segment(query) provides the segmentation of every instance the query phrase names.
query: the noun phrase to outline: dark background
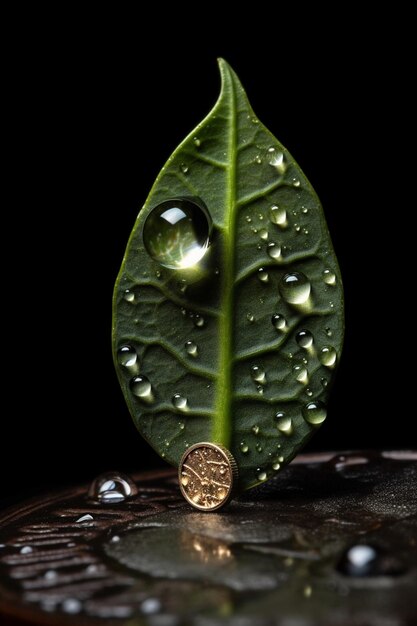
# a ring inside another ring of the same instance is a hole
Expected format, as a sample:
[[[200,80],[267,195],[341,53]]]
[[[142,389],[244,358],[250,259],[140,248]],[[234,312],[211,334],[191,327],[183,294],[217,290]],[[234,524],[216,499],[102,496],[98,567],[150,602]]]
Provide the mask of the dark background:
[[[414,322],[410,296],[413,286],[406,240],[414,174],[404,159],[412,119],[406,54],[398,25],[388,18],[385,24],[356,15],[326,16],[327,25],[294,12],[277,19],[252,7],[246,26],[224,25],[218,13],[208,25],[206,12],[180,27],[174,22],[168,35],[156,26],[160,18],[169,27],[171,15],[140,19],[127,15],[113,21],[113,15],[47,17],[53,20],[52,28],[39,24],[15,24],[17,34],[8,57],[10,115],[5,120],[11,136],[9,159],[12,200],[6,203],[7,227],[3,229],[4,244],[12,247],[5,265],[4,308],[8,315],[3,331],[4,343],[3,363],[9,375],[3,378],[4,409],[2,419],[2,495],[6,502],[76,481],[89,480],[99,473],[116,467],[127,472],[163,464],[136,432],[123,399],[113,367],[110,342],[112,289],[134,219],[163,163],[186,134],[207,114],[217,97],[220,83],[215,58],[223,55],[240,75],[256,114],[293,154],[321,197],[344,279],[346,303],[346,336],[344,353],[331,403],[329,417],[307,450],[416,447],[409,430],[414,370],[402,361],[399,344],[413,352]],[[401,38],[394,45],[389,33]]]

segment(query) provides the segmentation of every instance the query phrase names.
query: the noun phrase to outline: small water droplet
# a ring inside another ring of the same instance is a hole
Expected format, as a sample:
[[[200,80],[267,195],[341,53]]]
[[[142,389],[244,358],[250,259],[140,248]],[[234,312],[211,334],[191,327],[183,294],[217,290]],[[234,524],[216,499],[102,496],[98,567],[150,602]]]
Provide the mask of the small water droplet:
[[[29,554],[33,552],[33,548],[30,546],[24,546],[20,549],[20,553],[24,555],[27,554]]]
[[[257,164],[262,164],[262,159],[260,155],[256,155],[254,159],[254,162]]]
[[[266,480],[267,479],[267,475],[265,471],[258,469],[257,472],[258,472],[257,475],[258,480],[262,482]]]
[[[280,175],[283,175],[287,169],[287,165],[286,160],[282,151],[276,150],[278,151],[274,151],[274,153],[272,157],[269,162],[270,165],[275,168]]]
[[[266,241],[268,238],[268,230],[264,228],[262,228],[259,232],[259,234],[260,238]]]
[[[187,174],[189,172],[189,168],[187,164],[181,162],[180,169],[183,174]]]
[[[258,425],[254,425],[251,430],[252,430],[252,432],[256,435],[258,435],[259,431],[260,430]]]
[[[286,320],[283,315],[279,314],[274,314],[271,319],[272,325],[278,330],[284,330],[286,327]]]
[[[158,279],[161,279],[162,276],[162,272],[160,270],[156,270],[155,274]]]
[[[180,410],[185,410],[187,409],[188,401],[186,397],[181,395],[181,394],[176,393],[172,398],[172,403],[174,407]]]
[[[307,235],[309,234],[309,230],[308,229],[304,227],[303,230],[303,234]]]
[[[322,423],[326,419],[327,413],[326,407],[322,401],[318,400],[317,401],[311,402],[305,405],[302,410],[302,414],[306,422],[313,425],[317,425]]]
[[[252,222],[252,218],[248,215],[247,214],[246,218],[245,218],[247,223],[251,223]]]
[[[259,268],[258,273],[258,278],[261,282],[266,283],[269,281],[269,275],[267,271],[263,268]]]
[[[332,286],[336,285],[336,276],[334,272],[329,269],[325,269],[323,272],[323,281],[327,284]]]
[[[137,363],[137,355],[136,351],[132,346],[128,345],[124,345],[119,348],[117,353],[118,363],[122,366],[128,368],[134,368]]]
[[[148,598],[142,602],[140,606],[141,612],[144,614],[149,615],[154,614],[160,611],[161,609],[161,605],[160,601],[156,598]]]
[[[147,377],[142,375],[143,376],[135,376],[130,382],[130,388],[133,394],[137,397],[143,400],[149,401],[153,400],[152,387],[150,382]]]
[[[258,219],[261,221],[263,221],[264,217],[262,213],[259,213],[258,215]]]
[[[54,570],[47,570],[44,575],[44,578],[47,580],[52,581],[57,579],[58,577],[58,575],[56,571]]]
[[[286,435],[290,435],[292,432],[292,421],[291,417],[286,416],[284,412],[280,411],[276,413],[275,417],[277,424],[277,429],[282,433]]]
[[[307,396],[311,397],[313,395],[313,391],[309,388],[308,388],[304,391],[306,391]]]
[[[206,322],[204,317],[198,314],[196,314],[193,319],[194,326],[198,328],[202,328],[204,327]]]
[[[260,395],[263,395],[264,391],[264,388],[262,384],[258,384],[256,387],[257,391]]]
[[[178,289],[181,293],[185,293],[187,289],[188,285],[187,281],[184,279],[180,279],[182,280],[177,281],[177,287]]]
[[[249,451],[249,447],[244,440],[240,444],[240,449],[243,454],[247,454]]]
[[[328,385],[328,380],[324,378],[321,378],[321,383],[324,388],[326,388]]]
[[[271,222],[279,226],[283,229],[287,227],[288,223],[287,218],[287,212],[285,208],[277,206],[278,205],[273,205],[269,211],[269,217]]]
[[[331,346],[325,346],[320,350],[319,357],[320,362],[326,367],[331,369],[335,366],[337,358],[337,354],[335,349]]]
[[[350,547],[343,553],[339,562],[337,568],[341,573],[347,576],[358,577],[368,577],[386,575],[395,575],[403,572],[404,568],[398,560],[392,557],[388,558],[378,547],[367,544],[358,544]]]
[[[75,614],[79,613],[82,609],[82,605],[81,601],[75,598],[66,598],[62,603],[62,609],[65,613],[70,614]]]
[[[278,471],[279,470],[281,466],[279,462],[274,462],[272,465],[272,469],[275,471]]]
[[[301,226],[298,224],[294,224],[294,228],[296,233],[299,233],[301,230]]]
[[[302,208],[302,212],[303,214],[307,214],[308,212],[308,208],[303,206]]]
[[[76,522],[77,523],[82,523],[92,521],[94,520],[93,516],[90,514],[85,514],[77,519]]]
[[[194,342],[190,340],[185,343],[185,349],[188,355],[195,357],[198,355],[198,347]]]
[[[280,289],[282,297],[289,303],[298,305],[306,303],[310,296],[311,288],[311,284],[307,277],[302,272],[293,272],[285,275],[280,282]]]
[[[303,590],[303,593],[304,597],[309,598],[311,597],[313,591],[311,585],[306,585]]]
[[[194,200],[182,198],[169,200],[158,205],[151,211],[146,219],[143,230],[143,242],[150,257],[161,265],[173,269],[179,269],[188,268],[197,264],[203,257],[208,250],[211,230],[211,221],[209,213],[202,202],[198,203]]]
[[[295,178],[293,178],[293,186],[296,187],[300,187],[301,184],[299,180]]]
[[[254,381],[257,382],[264,384],[266,383],[266,374],[264,368],[261,366],[255,365],[251,367],[251,376]]]
[[[127,498],[137,495],[138,491],[137,486],[130,477],[123,473],[119,472],[107,472],[97,477],[91,484],[88,493],[88,499],[97,502],[107,504],[115,504],[123,501]]]
[[[333,336],[332,335],[332,331],[330,327],[326,327],[325,330],[326,335],[329,337]]]
[[[296,340],[299,346],[305,349],[310,349],[313,344],[313,337],[312,333],[308,330],[302,330],[298,332],[296,336]]]
[[[249,323],[253,323],[255,320],[255,318],[253,314],[252,313],[248,313],[246,317]]]
[[[185,428],[185,424],[183,422],[179,422],[179,424],[178,425],[180,430],[184,430]]]
[[[263,449],[261,444],[259,443],[257,443],[255,447],[258,453],[261,453]]]
[[[275,260],[281,257],[281,245],[274,242],[270,242],[267,247],[267,252],[270,257],[271,258]]]
[[[307,368],[303,365],[296,365],[293,367],[293,371],[295,375],[297,381],[305,385],[308,381],[308,373]]]
[[[116,535],[113,535],[110,540],[111,543],[119,543],[120,541],[120,536]]]
[[[198,137],[194,137],[195,138],[193,140],[195,145],[198,149],[201,145],[201,141]]]
[[[136,301],[135,292],[132,291],[128,289],[126,289],[123,296],[126,301],[130,303],[134,303]]]
[[[186,317],[187,311],[183,306],[181,309],[181,313],[184,317],[185,315]]]

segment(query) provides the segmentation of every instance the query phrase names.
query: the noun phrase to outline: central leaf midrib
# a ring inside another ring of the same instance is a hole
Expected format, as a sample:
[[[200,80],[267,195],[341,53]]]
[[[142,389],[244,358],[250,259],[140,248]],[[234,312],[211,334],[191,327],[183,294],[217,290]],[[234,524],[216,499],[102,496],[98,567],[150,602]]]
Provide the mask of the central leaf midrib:
[[[212,440],[229,448],[231,440],[232,428],[232,385],[233,323],[234,286],[235,264],[235,213],[236,191],[236,95],[232,78],[229,74],[229,88],[230,95],[229,104],[228,163],[227,170],[225,196],[225,218],[223,236],[223,276],[221,286],[221,294],[222,310],[219,320],[219,358],[218,362],[219,374],[216,392],[216,398],[212,432]]]

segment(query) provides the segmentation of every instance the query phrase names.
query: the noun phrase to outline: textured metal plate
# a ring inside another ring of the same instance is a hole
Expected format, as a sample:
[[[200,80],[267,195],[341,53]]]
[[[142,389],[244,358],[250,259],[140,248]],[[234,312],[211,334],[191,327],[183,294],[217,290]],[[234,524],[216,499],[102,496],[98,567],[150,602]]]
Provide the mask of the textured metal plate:
[[[194,510],[182,499],[173,470],[135,475],[138,492],[121,502],[95,503],[87,497],[88,485],[26,503],[0,516],[0,625],[27,623],[59,625],[180,626],[250,626],[405,626],[417,624],[417,452],[303,456],[279,473],[274,480],[236,500],[220,512],[206,513]],[[375,553],[369,570],[347,563],[349,545],[370,545]]]

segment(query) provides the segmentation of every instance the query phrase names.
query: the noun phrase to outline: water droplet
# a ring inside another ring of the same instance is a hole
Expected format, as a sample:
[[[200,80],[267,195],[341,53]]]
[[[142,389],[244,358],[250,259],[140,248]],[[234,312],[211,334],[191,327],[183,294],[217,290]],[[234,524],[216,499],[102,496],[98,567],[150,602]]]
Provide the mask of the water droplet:
[[[323,272],[323,280],[326,284],[334,286],[336,283],[336,276],[334,272],[329,269],[325,269]]]
[[[275,471],[278,471],[279,470],[281,466],[279,462],[274,462],[272,465],[272,469]]]
[[[266,240],[268,239],[268,230],[264,228],[263,228],[259,231],[259,235],[261,239]]]
[[[135,376],[130,382],[130,388],[133,394],[137,397],[144,400],[151,400],[153,399],[151,383],[147,377],[142,375],[143,376]]]
[[[285,462],[284,461],[284,457],[282,455],[278,457],[278,461],[281,463]]]
[[[308,381],[308,372],[306,367],[302,365],[296,365],[293,367],[293,371],[295,374],[296,380],[301,383],[306,384]]]
[[[132,346],[128,345],[124,345],[119,348],[117,353],[118,363],[122,366],[127,368],[131,368],[135,366],[137,362],[137,355],[136,351]]]
[[[296,233],[299,233],[301,230],[301,226],[298,224],[294,224],[294,228]]]
[[[255,318],[253,314],[252,313],[248,313],[246,317],[248,321],[248,322],[253,323],[255,320]]]
[[[285,275],[280,282],[280,290],[283,297],[288,303],[297,305],[304,304],[309,298],[311,290],[311,284],[307,277],[302,272],[293,272]]]
[[[363,544],[358,544],[348,548],[343,554],[339,562],[337,569],[347,576],[358,577],[365,577],[386,574],[385,568],[381,567],[379,562],[381,555],[379,550],[375,546]]]
[[[187,408],[188,402],[186,397],[181,395],[181,394],[176,393],[172,398],[172,403],[175,408],[182,410],[186,410]]]
[[[189,172],[189,168],[187,164],[181,162],[180,169],[183,174],[187,174]]]
[[[257,164],[262,164],[262,159],[260,155],[256,155],[255,159],[254,157],[254,162]]]
[[[277,422],[277,429],[282,433],[286,435],[290,435],[292,432],[292,421],[291,417],[286,416],[284,412],[280,411],[281,412],[277,412],[275,418]]]
[[[85,514],[77,519],[76,522],[77,523],[82,523],[92,521],[94,520],[93,516],[90,514]]]
[[[196,313],[193,319],[194,326],[198,328],[203,328],[205,325],[205,318],[202,316]]]
[[[287,217],[287,212],[285,208],[277,206],[278,205],[273,205],[270,209],[269,213],[270,221],[274,224],[278,225],[282,228],[286,228],[288,224]]]
[[[306,585],[303,590],[303,593],[304,597],[309,598],[311,597],[313,591],[311,585]]]
[[[194,143],[197,148],[201,146],[201,141],[198,137],[194,137],[193,142],[194,140]]]
[[[187,281],[184,279],[182,279],[177,282],[177,286],[178,290],[182,293],[185,293],[187,289],[188,285]]]
[[[110,540],[111,543],[119,543],[120,541],[120,536],[116,535],[113,535]]]
[[[258,277],[260,281],[265,283],[269,281],[269,275],[267,271],[263,268],[259,268],[258,273]]]
[[[251,430],[252,430],[252,432],[256,435],[258,435],[259,431],[260,430],[258,425],[254,425]]]
[[[309,388],[308,388],[304,391],[306,391],[307,396],[311,397],[313,395],[313,391]]]
[[[248,214],[245,219],[246,219],[247,223],[251,223],[252,221],[252,219]]]
[[[335,349],[331,346],[326,346],[321,349],[319,355],[319,359],[322,364],[327,367],[331,369],[335,366],[337,358],[337,354]]]
[[[62,603],[62,609],[65,613],[70,614],[76,614],[80,612],[82,608],[82,604],[79,599],[73,598],[66,598]]]
[[[180,430],[184,430],[185,428],[185,424],[183,422],[179,422],[179,424],[178,425]]]
[[[58,575],[56,571],[54,570],[47,570],[44,575],[44,578],[47,580],[52,581],[57,579],[58,577]]]
[[[270,161],[269,162],[270,165],[275,168],[280,175],[284,174],[287,168],[287,164],[284,155],[282,151],[276,150],[278,151],[274,151],[274,153]]]
[[[181,309],[181,313],[184,317],[185,315],[186,317],[187,311],[183,306]]]
[[[263,385],[261,384],[260,384],[256,386],[257,392],[261,395],[263,395],[264,391]]]
[[[240,449],[243,454],[247,454],[249,451],[249,447],[244,440],[240,444]]]
[[[329,337],[333,336],[332,335],[332,331],[330,327],[326,327],[325,330],[326,335]]]
[[[143,230],[143,241],[148,254],[157,262],[166,267],[173,269],[187,268],[197,264],[203,257],[208,250],[211,227],[211,220],[208,212],[203,203],[198,204],[193,200],[182,198],[169,200],[158,205],[151,211],[146,219]]]
[[[258,480],[262,482],[266,480],[267,479],[267,475],[265,471],[261,470],[258,469],[257,472],[258,472],[257,476]]]
[[[123,501],[127,498],[135,496],[138,492],[137,486],[130,477],[123,473],[119,472],[107,472],[97,477],[91,484],[88,493],[88,498],[96,502],[107,504],[115,504]]]
[[[192,341],[187,341],[185,344],[185,349],[187,353],[188,354],[194,357],[196,357],[198,354],[198,348],[196,344]]]
[[[142,613],[147,615],[154,614],[160,611],[161,609],[161,605],[160,601],[156,598],[148,598],[142,602],[140,606],[141,611]]]
[[[254,381],[263,384],[267,383],[266,382],[266,374],[264,368],[260,366],[255,365],[251,367],[251,376]]]
[[[257,443],[255,447],[258,453],[261,453],[263,449],[261,444],[259,443]]]
[[[270,242],[267,247],[267,251],[269,256],[274,260],[278,259],[281,255],[281,245],[274,242]]]
[[[271,321],[274,327],[278,330],[284,330],[286,326],[286,320],[283,315],[279,314],[274,314],[271,319]]]
[[[327,413],[326,405],[322,402],[318,400],[307,404],[303,407],[302,412],[304,418],[306,422],[313,425],[317,425],[322,423],[326,419]]]
[[[328,380],[324,378],[321,378],[321,383],[324,388],[326,388],[328,385]]]
[[[123,296],[126,301],[130,303],[134,303],[136,299],[135,294],[134,292],[128,289],[126,289]]]
[[[301,184],[299,180],[295,178],[293,180],[293,186],[296,187],[300,187]]]
[[[310,349],[313,343],[313,337],[312,333],[308,330],[302,330],[298,332],[296,336],[296,340],[299,346],[305,349]]]
[[[20,549],[20,553],[24,555],[27,554],[29,554],[33,552],[33,548],[30,546],[24,546]]]
[[[303,214],[307,214],[308,212],[308,208],[303,206],[302,208],[302,212]]]

